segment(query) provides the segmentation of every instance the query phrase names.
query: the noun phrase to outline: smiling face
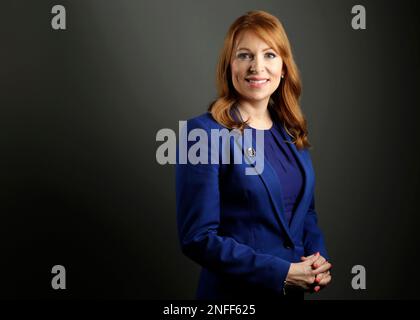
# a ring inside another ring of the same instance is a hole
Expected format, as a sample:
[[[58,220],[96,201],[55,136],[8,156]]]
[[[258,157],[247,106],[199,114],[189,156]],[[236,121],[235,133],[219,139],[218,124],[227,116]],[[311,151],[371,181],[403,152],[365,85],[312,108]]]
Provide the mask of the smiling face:
[[[278,87],[280,83],[282,73],[283,61],[278,53],[252,31],[244,31],[238,38],[232,54],[231,65],[232,80],[234,88],[239,94],[242,99],[251,102],[267,102],[272,94]]]

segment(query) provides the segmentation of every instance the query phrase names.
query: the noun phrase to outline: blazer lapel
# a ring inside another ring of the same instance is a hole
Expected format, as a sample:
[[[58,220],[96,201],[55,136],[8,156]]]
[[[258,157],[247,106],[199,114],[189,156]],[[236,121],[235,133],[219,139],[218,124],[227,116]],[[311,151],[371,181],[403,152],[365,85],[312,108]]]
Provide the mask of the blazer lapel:
[[[298,150],[288,134],[283,127],[280,121],[276,115],[272,113],[274,125],[280,130],[286,138],[287,144],[289,144],[293,153],[296,157],[298,165],[301,167],[303,174],[303,192],[295,211],[291,219],[290,225],[287,225],[284,214],[285,210],[283,199],[282,185],[277,178],[277,174],[269,162],[264,160],[264,156],[255,146],[255,141],[248,141],[239,135],[234,139],[243,152],[245,158],[251,166],[255,168],[256,164],[264,162],[264,169],[259,175],[265,186],[274,206],[276,214],[280,221],[283,228],[288,236],[290,241],[294,244],[292,235],[296,235],[299,230],[299,224],[303,223],[310,201],[311,192],[310,187],[313,183],[314,178],[311,169],[311,164],[308,158],[303,155],[303,150]],[[258,151],[252,159],[247,153],[248,148],[254,148]],[[234,119],[239,120],[238,111],[233,108],[230,114]],[[283,140],[283,137],[274,129],[274,136],[277,141]],[[261,171],[256,168],[257,173]]]
[[[278,217],[283,228],[289,239],[289,242],[293,244],[294,242],[284,216],[285,209],[282,196],[281,185],[273,168],[269,162],[264,160],[264,150],[262,146],[256,145],[256,139],[247,139],[242,135],[237,135],[235,139],[237,145],[243,152],[244,157],[246,161],[254,170],[253,174],[259,176],[264,184],[271,199],[277,216]],[[256,151],[254,156],[250,157],[248,150],[252,150],[252,149]],[[264,164],[263,170],[261,170],[261,164]]]

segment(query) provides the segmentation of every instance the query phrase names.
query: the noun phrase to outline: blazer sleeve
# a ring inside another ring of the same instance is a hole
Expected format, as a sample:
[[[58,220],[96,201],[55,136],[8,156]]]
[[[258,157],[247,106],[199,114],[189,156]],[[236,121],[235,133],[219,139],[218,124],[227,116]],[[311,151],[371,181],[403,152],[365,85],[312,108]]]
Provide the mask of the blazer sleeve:
[[[317,213],[315,209],[315,196],[313,191],[311,202],[307,214],[305,218],[304,227],[304,247],[306,256],[311,255],[319,251],[321,255],[328,260],[330,259],[327,252],[325,244],[324,237],[318,225],[318,217]]]
[[[232,237],[218,235],[220,219],[219,168],[219,164],[191,164],[188,160],[186,164],[181,164],[177,160],[176,171],[176,201],[178,234],[182,252],[188,257],[203,267],[227,275],[244,282],[271,289],[281,294],[283,289],[283,285],[290,267],[290,262],[272,255],[258,253],[251,247],[237,241]],[[188,132],[196,127],[206,130],[207,138],[211,136],[210,131],[202,120],[196,118],[187,122]],[[208,138],[208,159],[210,159],[211,146]],[[188,141],[188,150],[192,147]]]

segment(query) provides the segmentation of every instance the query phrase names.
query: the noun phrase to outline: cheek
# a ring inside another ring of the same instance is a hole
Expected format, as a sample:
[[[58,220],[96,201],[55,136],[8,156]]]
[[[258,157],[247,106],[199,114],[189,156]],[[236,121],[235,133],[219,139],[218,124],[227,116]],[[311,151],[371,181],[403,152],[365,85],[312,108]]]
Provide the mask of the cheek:
[[[233,73],[234,71],[237,75],[241,75],[246,74],[249,67],[249,63],[246,61],[235,61],[231,63],[231,69]]]
[[[235,63],[234,62],[231,66],[232,74],[235,78],[236,77],[238,76],[240,71],[237,64]]]
[[[240,80],[242,72],[240,67],[236,64],[232,64],[231,66],[232,80],[234,83],[238,83],[239,79]]]
[[[236,65],[235,64],[231,64],[230,68],[231,70],[231,80],[232,84],[236,91],[237,91],[241,88],[239,88],[238,79],[238,70]]]
[[[282,73],[282,68],[283,64],[281,63],[275,63],[277,64],[273,64],[271,69],[272,71],[273,76],[280,78]]]
[[[271,73],[272,81],[272,85],[274,86],[278,86],[281,81],[281,70],[279,73],[276,69],[276,72]]]

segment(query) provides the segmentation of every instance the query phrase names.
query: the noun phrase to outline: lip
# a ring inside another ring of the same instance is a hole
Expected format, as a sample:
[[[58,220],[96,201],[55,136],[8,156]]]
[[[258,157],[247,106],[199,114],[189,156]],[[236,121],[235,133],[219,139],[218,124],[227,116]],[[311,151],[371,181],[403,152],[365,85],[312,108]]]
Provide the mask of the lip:
[[[256,81],[261,80],[267,80],[265,79],[269,80],[268,78],[264,77],[257,77],[253,76],[251,77],[247,77],[244,79],[249,80],[258,80]]]
[[[245,78],[245,80],[248,86],[252,88],[260,88],[264,86],[270,82],[271,81],[267,78],[261,77],[247,77],[249,78]],[[255,81],[260,81],[265,80],[267,81],[261,82],[250,82],[250,80]]]

